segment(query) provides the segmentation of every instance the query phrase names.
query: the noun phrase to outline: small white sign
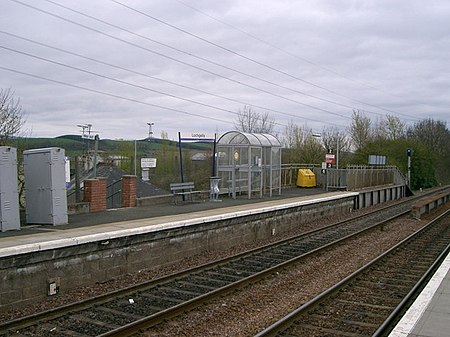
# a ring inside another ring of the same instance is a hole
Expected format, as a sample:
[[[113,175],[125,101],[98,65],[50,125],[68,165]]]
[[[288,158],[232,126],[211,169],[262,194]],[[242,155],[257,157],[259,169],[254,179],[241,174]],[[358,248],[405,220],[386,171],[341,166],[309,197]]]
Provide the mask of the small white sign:
[[[141,158],[141,168],[154,168],[156,167],[157,159],[155,158]]]
[[[69,189],[71,185],[70,167],[70,161],[68,157],[65,157],[65,176],[66,188]]]
[[[368,164],[371,165],[386,165],[386,156],[378,155],[369,155]]]

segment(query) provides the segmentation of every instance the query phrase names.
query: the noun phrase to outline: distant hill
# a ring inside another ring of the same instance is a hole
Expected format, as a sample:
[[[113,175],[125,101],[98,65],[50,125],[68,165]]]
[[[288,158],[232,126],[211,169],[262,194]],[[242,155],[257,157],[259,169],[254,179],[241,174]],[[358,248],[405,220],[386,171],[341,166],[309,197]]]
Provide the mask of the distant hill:
[[[63,148],[65,151],[67,156],[75,156],[83,154],[89,148],[91,151],[94,147],[94,141],[92,140],[83,139],[80,135],[64,135],[53,138],[22,138],[17,140],[23,150],[40,148],[55,147]],[[178,142],[154,138],[150,139],[152,140],[145,139],[137,140],[137,144],[138,156],[142,153],[147,153],[160,150],[164,146],[170,148],[178,148]],[[126,149],[131,152],[134,148],[134,140],[121,140],[99,139],[99,151],[114,153],[122,152]],[[201,151],[208,151],[212,145],[207,143],[183,143],[183,148],[188,149],[193,149]]]

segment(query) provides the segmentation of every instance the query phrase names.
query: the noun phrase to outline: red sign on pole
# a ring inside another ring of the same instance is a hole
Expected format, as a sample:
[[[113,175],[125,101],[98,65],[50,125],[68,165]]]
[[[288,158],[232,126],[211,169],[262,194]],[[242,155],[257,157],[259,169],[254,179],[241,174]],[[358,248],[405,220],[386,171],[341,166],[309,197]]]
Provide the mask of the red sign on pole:
[[[328,164],[335,164],[336,162],[336,155],[334,154],[326,154],[325,157],[325,162]]]

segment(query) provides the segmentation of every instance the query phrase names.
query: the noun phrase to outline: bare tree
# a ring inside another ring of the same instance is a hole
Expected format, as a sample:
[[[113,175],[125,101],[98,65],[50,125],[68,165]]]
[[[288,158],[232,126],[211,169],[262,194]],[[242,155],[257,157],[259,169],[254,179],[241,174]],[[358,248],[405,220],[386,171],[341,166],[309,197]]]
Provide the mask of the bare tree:
[[[268,112],[263,113],[259,113],[253,110],[251,106],[246,105],[243,110],[238,110],[237,118],[235,122],[235,126],[238,131],[246,132],[251,133],[264,133],[273,134],[275,122],[270,116]]]
[[[300,127],[291,121],[286,128],[283,141],[285,146],[290,149],[289,152],[290,154],[288,160],[293,163],[295,162],[299,163],[310,164],[320,163],[323,159],[324,153],[324,149],[319,140],[314,137],[312,130],[305,127]]]
[[[406,124],[400,120],[401,119],[397,117],[389,114],[382,119],[378,121],[375,130],[376,138],[380,139],[393,140],[397,140],[406,136]]]
[[[296,134],[298,129],[298,125],[294,124],[293,121],[289,121],[289,122],[285,129],[282,139],[283,146],[286,148],[294,148],[296,139]]]
[[[340,152],[346,152],[350,151],[351,146],[350,141],[345,133],[340,131],[333,127],[328,128],[324,128],[321,134],[322,143],[326,149],[332,149],[337,150],[338,146]]]
[[[168,132],[163,130],[162,132],[161,130],[161,139],[166,140],[168,140],[169,139]]]
[[[0,89],[0,145],[8,145],[9,141],[15,136],[19,135],[20,132],[25,122],[25,119],[21,104],[19,99],[14,98],[14,92],[9,89]]]
[[[360,149],[370,142],[372,138],[372,123],[369,117],[366,116],[362,111],[358,110],[353,110],[352,122],[349,128],[349,132],[354,146],[355,146],[356,150]]]

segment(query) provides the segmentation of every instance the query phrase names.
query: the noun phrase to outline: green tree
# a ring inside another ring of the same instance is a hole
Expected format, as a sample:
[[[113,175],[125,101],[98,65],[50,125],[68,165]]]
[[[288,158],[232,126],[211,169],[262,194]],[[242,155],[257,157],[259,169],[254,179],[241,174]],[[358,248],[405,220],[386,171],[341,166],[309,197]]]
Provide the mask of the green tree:
[[[444,184],[450,184],[450,132],[447,127],[445,122],[440,121],[436,121],[432,119],[427,119],[419,122],[408,129],[407,134],[408,139],[418,143],[423,144],[432,155],[436,168],[436,176],[439,183]]]
[[[119,167],[130,174],[134,174],[134,142],[132,141],[120,141],[118,145],[118,153],[120,161],[120,165]]]
[[[365,146],[357,151],[354,164],[368,164],[368,159],[369,155],[381,155],[386,156],[388,165],[393,165],[398,167],[402,173],[407,174],[407,157],[406,150],[409,148],[413,149],[413,154],[411,158],[411,185],[412,189],[427,188],[437,185],[435,166],[435,161],[432,155],[426,146],[418,142],[403,138],[398,140],[378,139],[369,143]]]

